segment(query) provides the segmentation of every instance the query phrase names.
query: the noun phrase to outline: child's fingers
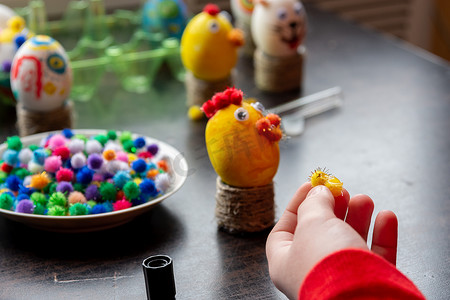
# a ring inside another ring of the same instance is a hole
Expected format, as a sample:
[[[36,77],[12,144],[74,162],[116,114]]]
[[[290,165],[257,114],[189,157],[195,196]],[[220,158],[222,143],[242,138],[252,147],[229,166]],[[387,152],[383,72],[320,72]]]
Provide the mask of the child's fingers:
[[[369,196],[365,195],[356,195],[350,199],[348,206],[348,210],[347,214],[346,221],[355,231],[357,231],[364,240],[367,241],[367,237],[371,221],[371,217],[374,209],[374,204],[372,200]]]
[[[349,200],[350,198],[349,194],[347,190],[343,189],[342,194],[342,195],[335,197],[334,196],[335,202],[335,206],[334,210],[336,217],[340,218],[342,221],[345,218],[348,207]]]
[[[391,211],[381,211],[377,216],[375,221],[372,241],[372,245],[371,250],[384,258],[390,262],[395,265],[396,263],[397,244],[398,232],[398,221],[396,215]]]

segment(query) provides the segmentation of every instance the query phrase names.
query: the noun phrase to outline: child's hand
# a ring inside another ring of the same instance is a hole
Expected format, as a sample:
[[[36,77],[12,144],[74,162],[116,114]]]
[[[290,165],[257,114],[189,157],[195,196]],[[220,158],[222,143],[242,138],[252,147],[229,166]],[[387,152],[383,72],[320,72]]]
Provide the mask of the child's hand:
[[[328,188],[320,185],[313,188],[309,182],[302,185],[291,200],[282,216],[269,235],[266,246],[266,253],[269,265],[269,273],[276,287],[291,299],[297,298],[300,286],[308,272],[322,259],[333,252],[347,248],[369,249],[366,242],[374,206],[373,201],[366,195],[357,195],[351,198],[344,188],[343,195],[334,198]],[[382,211],[377,216],[374,226],[371,250],[395,265],[396,261],[397,241],[397,219],[394,213],[390,211]]]

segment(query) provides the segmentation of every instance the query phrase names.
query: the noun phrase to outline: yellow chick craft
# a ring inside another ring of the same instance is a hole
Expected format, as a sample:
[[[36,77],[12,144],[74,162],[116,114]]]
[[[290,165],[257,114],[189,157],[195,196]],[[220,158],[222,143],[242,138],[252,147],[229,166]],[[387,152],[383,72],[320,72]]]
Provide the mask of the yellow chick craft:
[[[237,187],[254,187],[263,186],[271,183],[277,171],[279,162],[279,147],[278,142],[282,136],[280,125],[281,120],[279,116],[274,114],[263,115],[264,107],[259,103],[248,103],[243,101],[243,91],[233,88],[229,88],[223,92],[217,93],[209,100],[203,104],[202,109],[209,119],[205,131],[206,144],[209,157],[215,170],[225,184]]]
[[[197,14],[187,25],[181,39],[181,58],[184,65],[195,76],[200,79],[210,81],[220,80],[229,76],[237,61],[238,56],[237,49],[244,44],[244,40],[243,33],[238,29],[234,29],[231,24],[225,16],[221,15],[218,6],[214,4],[207,4],[201,13]]]

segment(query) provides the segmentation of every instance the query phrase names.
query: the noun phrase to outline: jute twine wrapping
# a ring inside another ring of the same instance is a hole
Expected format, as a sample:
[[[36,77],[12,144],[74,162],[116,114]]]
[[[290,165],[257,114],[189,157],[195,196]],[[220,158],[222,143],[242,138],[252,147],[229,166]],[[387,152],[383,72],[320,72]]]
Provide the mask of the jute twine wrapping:
[[[197,105],[201,106],[205,102],[210,99],[215,93],[220,92],[224,90],[228,87],[232,87],[232,80],[231,75],[221,80],[217,81],[208,81],[200,79],[194,76],[190,71],[186,73],[185,83],[187,95],[187,104],[189,107],[193,105]]]
[[[73,101],[67,101],[62,107],[49,112],[36,112],[25,109],[21,103],[17,103],[16,107],[17,119],[17,127],[20,136],[25,136],[42,132],[57,130],[61,130],[65,128],[73,128]]]
[[[239,50],[241,53],[245,55],[250,57],[253,56],[256,47],[253,41],[251,30],[251,26],[250,22],[237,18],[235,23],[236,27],[242,30],[244,34],[245,39],[245,43],[244,44]]]
[[[292,56],[284,57],[276,57],[265,54],[260,49],[256,49],[254,55],[255,81],[256,86],[263,91],[274,92],[282,92],[300,88],[302,80],[304,53],[300,53]]]
[[[231,233],[247,233],[258,232],[273,226],[275,216],[274,193],[274,188],[273,183],[261,187],[243,188],[230,186],[226,184],[218,177],[216,183],[217,192],[216,193],[216,207],[215,214],[219,228]]]

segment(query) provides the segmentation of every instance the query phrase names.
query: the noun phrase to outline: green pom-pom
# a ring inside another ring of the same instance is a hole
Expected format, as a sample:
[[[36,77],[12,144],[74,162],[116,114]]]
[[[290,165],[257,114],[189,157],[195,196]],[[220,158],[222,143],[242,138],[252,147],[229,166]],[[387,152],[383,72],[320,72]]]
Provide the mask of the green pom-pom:
[[[86,215],[88,214],[88,210],[87,206],[81,203],[76,203],[70,207],[69,210],[69,214],[72,216],[82,215]]]
[[[76,134],[75,133],[74,138],[82,140],[85,142],[89,139],[84,135],[80,134]]]
[[[116,140],[117,136],[117,133],[115,131],[111,130],[107,132],[107,135],[108,139],[112,140]]]
[[[45,195],[39,192],[35,192],[31,194],[30,199],[35,205],[41,205],[45,207],[48,201]]]
[[[8,176],[8,174],[2,171],[0,171],[0,184],[5,182]]]
[[[46,152],[47,156],[48,157],[52,155],[52,150],[48,148],[45,148],[44,151]]]
[[[33,214],[39,215],[43,215],[45,214],[46,206],[39,203],[37,203],[36,205],[35,203],[35,208],[33,212]]]
[[[27,147],[32,151],[34,151],[40,148],[39,146],[35,144],[32,144]]]
[[[16,151],[20,151],[22,148],[22,143],[20,139],[20,137],[16,136],[11,136],[13,137],[8,137],[7,140],[8,148]]]
[[[124,150],[130,153],[134,153],[136,152],[136,148],[134,146],[134,142],[131,140],[128,140],[124,141],[122,145],[123,145]]]
[[[11,210],[13,203],[14,200],[12,196],[8,193],[3,193],[1,194],[0,195],[0,208],[7,210]]]
[[[49,184],[44,188],[44,191],[45,193],[50,195],[56,192],[56,189],[58,184],[55,182],[53,182]]]
[[[93,207],[97,204],[97,202],[93,200],[89,200],[88,202],[87,200],[87,204],[90,205],[88,206],[92,208]]]
[[[47,214],[51,216],[65,216],[66,214],[66,210],[65,208],[61,206],[56,205],[51,207],[50,207]]]
[[[49,207],[58,206],[65,207],[67,203],[67,199],[65,195],[63,193],[59,192],[52,193],[49,199],[48,202]]]
[[[131,132],[127,131],[126,131],[122,132],[122,133],[119,138],[119,141],[123,144],[125,141],[132,140],[132,136]]]
[[[138,197],[140,193],[140,189],[138,185],[133,181],[129,181],[124,185],[123,190],[125,195],[128,200],[134,199]]]
[[[108,138],[108,137],[104,135],[98,135],[93,138],[102,144],[102,146],[105,146],[106,142],[107,144]]]
[[[74,183],[73,186],[74,190],[80,192],[84,193],[85,188],[84,188],[83,184],[76,182],[78,183]]]
[[[19,178],[23,180],[26,176],[31,175],[31,171],[30,173],[27,169],[23,168],[18,168],[14,170],[14,174],[18,176]]]
[[[117,191],[115,187],[112,183],[107,182],[103,182],[100,186],[99,191],[102,197],[103,201],[115,201],[116,199],[116,195]]]

